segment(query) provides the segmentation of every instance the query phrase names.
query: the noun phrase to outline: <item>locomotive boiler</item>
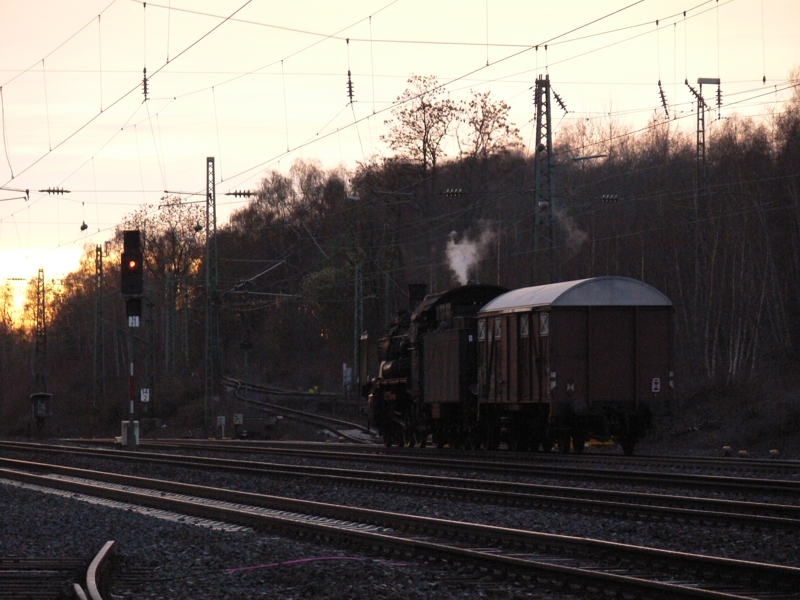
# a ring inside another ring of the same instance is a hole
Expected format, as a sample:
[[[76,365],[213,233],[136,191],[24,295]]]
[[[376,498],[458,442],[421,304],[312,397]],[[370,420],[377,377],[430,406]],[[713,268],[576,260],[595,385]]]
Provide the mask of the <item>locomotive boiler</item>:
[[[618,441],[626,454],[632,454],[636,444],[651,426],[651,416],[669,406],[672,390],[672,304],[665,295],[642,281],[621,277],[600,277],[506,291],[495,285],[468,285],[425,297],[418,285],[409,296],[413,312],[401,314],[378,344],[377,356],[369,354],[369,337],[362,338],[361,381],[366,381],[370,418],[387,445],[424,445],[429,438],[438,446],[496,449],[503,440],[511,450],[550,450],[556,442],[560,451],[582,451],[588,438]]]

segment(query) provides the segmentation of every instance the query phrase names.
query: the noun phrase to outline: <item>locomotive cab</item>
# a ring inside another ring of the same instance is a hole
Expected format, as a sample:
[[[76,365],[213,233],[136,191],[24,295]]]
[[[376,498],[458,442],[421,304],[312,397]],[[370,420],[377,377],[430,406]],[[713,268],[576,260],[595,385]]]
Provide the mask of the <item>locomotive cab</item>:
[[[386,445],[425,445],[430,434],[437,445],[463,443],[464,437],[460,432],[477,420],[477,313],[482,306],[506,290],[494,285],[466,285],[443,293],[424,296],[410,315],[399,315],[378,345],[377,365],[367,391],[370,421],[378,430]],[[411,288],[410,305],[414,306],[414,293],[419,294],[421,286]]]

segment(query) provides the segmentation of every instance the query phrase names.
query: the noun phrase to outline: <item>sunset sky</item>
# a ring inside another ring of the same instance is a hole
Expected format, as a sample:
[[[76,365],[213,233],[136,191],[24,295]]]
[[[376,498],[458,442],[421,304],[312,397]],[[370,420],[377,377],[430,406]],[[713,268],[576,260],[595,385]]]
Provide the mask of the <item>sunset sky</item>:
[[[185,193],[204,191],[206,156],[217,157],[218,216],[221,224],[244,200],[224,195],[227,191],[253,189],[269,169],[287,170],[296,158],[319,160],[324,168],[348,167],[389,151],[380,140],[392,107],[411,74],[434,74],[453,100],[467,97],[469,90],[489,91],[512,106],[511,116],[528,145],[534,116],[531,88],[538,74],[547,73],[570,114],[554,110],[556,131],[574,119],[617,119],[637,129],[662,112],[658,84],[660,78],[675,125],[693,131],[692,97],[683,80],[695,85],[698,77],[722,78],[722,118],[738,113],[768,119],[792,93],[787,76],[800,62],[800,0],[458,0],[376,0],[269,2],[262,0],[162,0],[144,3],[132,0],[0,0],[0,85],[2,89],[2,145],[0,169],[0,279],[34,277],[40,267],[52,279],[76,268],[84,247],[104,243],[123,216],[147,203],[155,220],[164,190]],[[348,69],[352,74],[356,102],[350,106],[346,91]],[[141,84],[145,67],[149,77],[146,103]],[[71,192],[53,196],[37,190],[62,188]],[[703,88],[713,100],[717,89]]]

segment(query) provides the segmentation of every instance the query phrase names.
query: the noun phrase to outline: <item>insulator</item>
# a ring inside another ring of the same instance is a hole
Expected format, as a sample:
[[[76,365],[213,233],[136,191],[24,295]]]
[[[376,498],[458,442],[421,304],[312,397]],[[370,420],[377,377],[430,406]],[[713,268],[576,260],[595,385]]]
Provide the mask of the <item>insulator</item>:
[[[661,80],[659,79],[658,83],[659,87],[659,91],[663,107],[665,111],[666,117],[668,119],[669,119],[669,115],[667,103],[664,91],[661,84]]]
[[[351,78],[351,72],[349,69],[348,71],[347,92],[350,103],[353,103],[354,99],[354,89],[353,84]]]
[[[557,102],[563,111],[564,111],[565,115],[568,114],[568,111],[565,105],[565,104],[559,95],[554,91],[553,90],[553,94]]]

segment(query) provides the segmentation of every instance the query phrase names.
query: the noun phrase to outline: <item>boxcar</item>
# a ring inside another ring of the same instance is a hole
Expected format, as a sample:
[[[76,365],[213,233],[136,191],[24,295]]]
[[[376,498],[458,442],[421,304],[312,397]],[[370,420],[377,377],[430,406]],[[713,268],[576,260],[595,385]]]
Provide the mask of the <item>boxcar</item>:
[[[670,402],[672,390],[672,303],[664,294],[644,282],[622,277],[599,277],[513,290],[495,298],[479,310],[477,328],[478,354],[478,408],[481,422],[485,424],[489,447],[496,446],[502,436],[513,449],[550,449],[557,440],[560,451],[567,452],[571,440],[575,452],[581,452],[588,438],[618,441],[626,454],[632,454],[637,442],[651,425],[651,414]]]

